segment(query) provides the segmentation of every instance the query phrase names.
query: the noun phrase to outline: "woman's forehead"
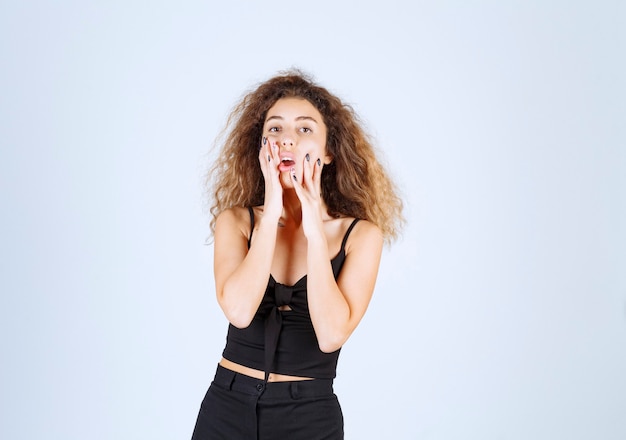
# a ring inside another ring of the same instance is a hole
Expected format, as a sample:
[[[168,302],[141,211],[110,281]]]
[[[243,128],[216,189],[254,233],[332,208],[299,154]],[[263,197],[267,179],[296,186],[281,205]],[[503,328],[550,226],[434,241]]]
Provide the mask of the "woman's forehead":
[[[266,122],[272,119],[295,120],[309,119],[319,124],[324,122],[322,116],[315,106],[305,99],[296,97],[288,97],[279,99],[271,106],[266,115]]]

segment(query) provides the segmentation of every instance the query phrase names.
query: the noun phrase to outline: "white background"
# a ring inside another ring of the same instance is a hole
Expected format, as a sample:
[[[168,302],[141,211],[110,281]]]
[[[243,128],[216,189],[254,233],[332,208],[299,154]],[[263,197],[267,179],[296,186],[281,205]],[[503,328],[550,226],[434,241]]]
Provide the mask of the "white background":
[[[100,1],[3,1],[0,7],[0,419],[1,439],[189,439],[200,403],[224,346],[227,324],[214,299],[211,246],[206,244],[209,217],[203,210],[202,176],[209,163],[209,150],[229,111],[241,94],[282,69],[297,65],[355,107],[365,121],[405,199],[408,224],[402,239],[385,252],[375,296],[367,315],[342,352],[336,386],[345,413],[346,439],[626,439],[626,8],[621,1],[253,1]]]

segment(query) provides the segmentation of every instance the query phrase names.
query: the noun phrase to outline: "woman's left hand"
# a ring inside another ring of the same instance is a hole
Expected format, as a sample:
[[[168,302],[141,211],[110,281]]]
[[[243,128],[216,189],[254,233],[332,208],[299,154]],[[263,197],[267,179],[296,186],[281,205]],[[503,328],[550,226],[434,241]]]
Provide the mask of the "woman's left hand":
[[[294,166],[291,170],[291,176],[295,191],[300,201],[302,209],[302,225],[305,236],[309,239],[316,234],[323,234],[322,210],[323,206],[321,191],[321,176],[323,164],[320,158],[315,160],[307,153],[303,162],[303,175],[302,182],[298,181]]]

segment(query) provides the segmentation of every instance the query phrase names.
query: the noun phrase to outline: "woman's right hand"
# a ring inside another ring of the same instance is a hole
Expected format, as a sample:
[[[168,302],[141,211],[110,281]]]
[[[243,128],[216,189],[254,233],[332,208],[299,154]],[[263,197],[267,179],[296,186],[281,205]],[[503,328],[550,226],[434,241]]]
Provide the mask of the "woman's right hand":
[[[230,323],[239,328],[246,328],[254,317],[265,292],[270,274],[276,242],[277,225],[282,213],[282,200],[283,192],[279,177],[279,153],[277,145],[264,137],[259,152],[259,161],[265,184],[264,212],[259,222],[254,224],[256,232],[249,248],[247,240],[250,219],[246,208],[231,208],[221,213],[216,220],[214,252],[214,269],[217,299]]]
[[[283,197],[283,190],[279,178],[280,173],[278,168],[280,161],[278,146],[275,141],[271,141],[263,136],[261,147],[259,153],[259,162],[264,178],[265,185],[264,208],[264,217],[278,221],[282,213]]]

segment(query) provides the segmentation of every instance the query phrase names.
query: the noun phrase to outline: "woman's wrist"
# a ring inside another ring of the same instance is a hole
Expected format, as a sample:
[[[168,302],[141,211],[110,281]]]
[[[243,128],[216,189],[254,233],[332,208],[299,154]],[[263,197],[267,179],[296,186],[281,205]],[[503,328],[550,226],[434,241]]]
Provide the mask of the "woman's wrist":
[[[307,243],[309,248],[316,248],[327,249],[327,240],[323,230],[316,230],[306,234]]]
[[[278,225],[280,219],[280,215],[273,215],[264,213],[262,217],[258,221],[258,229],[261,231],[269,231],[273,230],[275,231]]]

